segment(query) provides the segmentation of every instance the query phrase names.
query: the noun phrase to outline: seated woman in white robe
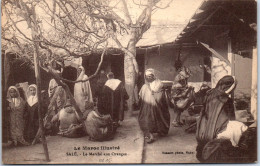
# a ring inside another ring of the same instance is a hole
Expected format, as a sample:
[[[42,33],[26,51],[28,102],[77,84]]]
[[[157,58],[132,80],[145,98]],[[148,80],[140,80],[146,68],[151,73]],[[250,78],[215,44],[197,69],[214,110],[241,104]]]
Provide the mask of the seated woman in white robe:
[[[86,82],[81,82],[75,83],[74,90],[74,97],[77,104],[82,112],[85,112],[85,105],[89,103],[93,103],[93,100],[92,93],[89,81],[84,81]],[[77,81],[80,80],[84,80],[88,78],[89,77],[85,74],[85,70],[83,66],[80,66],[78,69],[78,76]]]

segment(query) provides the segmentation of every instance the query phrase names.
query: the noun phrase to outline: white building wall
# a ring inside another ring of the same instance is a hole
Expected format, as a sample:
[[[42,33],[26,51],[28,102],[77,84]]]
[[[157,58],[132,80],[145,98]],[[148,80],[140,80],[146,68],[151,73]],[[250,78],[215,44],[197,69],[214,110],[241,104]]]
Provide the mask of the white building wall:
[[[212,88],[214,88],[219,80],[226,75],[230,75],[231,73],[231,67],[227,64],[225,63],[227,62],[222,61],[218,58],[213,55],[212,56],[212,62],[211,71],[212,69],[211,75],[212,79],[211,84],[212,82]]]

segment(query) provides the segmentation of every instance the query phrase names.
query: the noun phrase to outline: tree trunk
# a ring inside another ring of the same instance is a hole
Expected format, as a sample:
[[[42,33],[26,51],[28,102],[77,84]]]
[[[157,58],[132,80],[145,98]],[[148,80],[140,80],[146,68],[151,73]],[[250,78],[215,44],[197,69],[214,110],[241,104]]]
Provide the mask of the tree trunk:
[[[134,55],[134,58],[132,58],[132,56],[127,53],[125,53],[124,60],[124,67],[125,83],[125,87],[129,97],[128,102],[127,100],[128,110],[127,115],[130,116],[132,115],[133,110],[134,94],[134,90],[136,82],[135,77],[136,79],[136,74],[138,71],[138,69],[135,57],[136,57],[136,41],[135,34],[136,33],[132,32],[132,36],[128,44],[127,49],[130,52]]]
[[[47,144],[45,134],[45,130],[43,124],[42,109],[42,105],[41,88],[41,80],[39,66],[39,56],[38,58],[39,52],[39,47],[38,43],[34,43],[35,48],[34,53],[34,59],[35,71],[36,81],[37,89],[38,103],[38,111],[39,123],[39,127],[41,130],[42,131],[41,135],[42,143],[44,150],[45,157],[47,162],[49,162],[50,161],[49,156]]]
[[[38,105],[38,110],[39,124],[39,128],[40,128],[42,132],[41,135],[42,143],[46,160],[48,162],[50,161],[49,156],[47,144],[45,134],[45,130],[43,125],[42,110],[42,106],[41,87],[41,79],[39,65],[39,54],[40,56],[39,49],[39,42],[34,41],[34,59],[35,73],[37,89]],[[40,32],[39,31],[36,24],[33,25],[35,26],[31,27],[31,32],[33,40],[37,40],[40,38],[36,35]],[[32,8],[32,19],[34,23],[36,23],[37,22],[35,10],[34,5]],[[29,23],[28,25],[30,25]]]

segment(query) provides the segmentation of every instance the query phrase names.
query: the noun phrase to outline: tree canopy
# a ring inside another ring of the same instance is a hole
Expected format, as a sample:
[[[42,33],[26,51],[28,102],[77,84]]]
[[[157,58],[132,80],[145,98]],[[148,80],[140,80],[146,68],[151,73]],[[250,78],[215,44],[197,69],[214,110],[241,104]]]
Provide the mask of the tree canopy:
[[[114,44],[125,52],[129,53],[123,46],[121,42],[122,36],[126,36],[135,31],[135,38],[134,43],[138,42],[142,36],[142,34],[151,26],[151,17],[152,11],[159,7],[158,5],[166,7],[172,2],[170,1],[159,2],[159,0],[134,1],[118,0],[103,1],[101,0],[77,0],[75,1],[69,0],[5,0],[2,3],[2,14],[5,18],[2,22],[2,38],[15,45],[21,52],[25,53],[25,47],[33,41],[32,37],[28,30],[34,26],[37,27],[39,31],[37,35],[41,45],[41,48],[48,48],[52,50],[60,49],[65,50],[68,55],[79,56],[89,54],[93,51],[104,48],[107,42],[108,42],[111,47]],[[32,11],[35,10],[36,22],[33,22],[32,17]],[[131,13],[140,13],[139,16]],[[124,41],[128,37],[124,37]]]

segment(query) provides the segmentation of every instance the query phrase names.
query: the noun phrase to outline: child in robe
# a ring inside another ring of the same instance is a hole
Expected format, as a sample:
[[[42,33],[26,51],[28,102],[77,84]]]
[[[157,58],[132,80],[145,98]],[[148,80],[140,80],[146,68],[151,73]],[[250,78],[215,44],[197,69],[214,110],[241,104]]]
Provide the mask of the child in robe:
[[[33,84],[29,86],[27,90],[27,95],[26,112],[27,113],[26,124],[25,137],[27,141],[31,143],[33,140],[34,139],[39,127],[38,109],[38,101],[37,90],[37,86],[34,84]]]
[[[15,86],[10,86],[7,93],[7,97],[8,105],[7,110],[10,111],[10,131],[12,140],[15,146],[19,143],[23,145],[29,145],[29,143],[24,140],[24,133],[25,121],[24,117],[25,113],[25,102],[20,96],[20,94],[18,90]]]

